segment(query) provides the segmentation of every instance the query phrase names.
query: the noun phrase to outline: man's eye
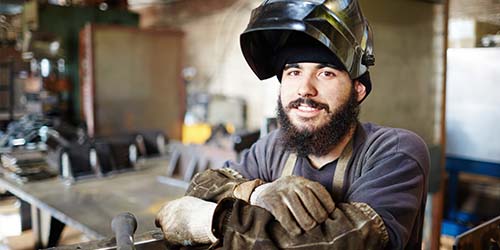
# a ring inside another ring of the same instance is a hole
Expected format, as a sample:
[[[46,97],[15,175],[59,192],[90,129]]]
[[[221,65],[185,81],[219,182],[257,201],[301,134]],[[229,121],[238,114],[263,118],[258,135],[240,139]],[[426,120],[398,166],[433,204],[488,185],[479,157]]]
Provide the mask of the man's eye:
[[[320,73],[321,76],[328,77],[332,77],[336,76],[334,72],[326,71],[324,71]]]
[[[300,75],[300,71],[296,70],[291,70],[287,72],[287,75],[292,76],[296,76]]]

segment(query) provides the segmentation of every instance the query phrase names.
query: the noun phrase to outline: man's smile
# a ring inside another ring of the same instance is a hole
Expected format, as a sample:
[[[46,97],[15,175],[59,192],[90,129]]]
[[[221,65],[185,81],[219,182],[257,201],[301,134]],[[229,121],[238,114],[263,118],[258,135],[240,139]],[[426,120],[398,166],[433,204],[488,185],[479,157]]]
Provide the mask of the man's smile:
[[[310,112],[319,111],[321,108],[320,109],[312,107],[309,106],[305,104],[302,104],[298,106],[297,109],[304,112]]]
[[[295,116],[299,118],[304,118],[309,119],[318,116],[323,110],[328,113],[329,107],[328,109],[328,105],[314,101],[308,98],[300,98],[296,100],[289,103],[288,108],[290,115]]]
[[[304,118],[308,119],[319,116],[322,110],[325,110],[322,108],[318,108],[309,106],[305,104],[302,104],[297,107],[298,108],[292,108],[294,109],[290,110],[290,114],[299,118]]]
[[[328,113],[329,111],[329,106],[326,104],[317,102],[309,98],[300,98],[290,102],[287,106],[288,110],[297,109],[304,112],[310,112],[319,111],[323,109]]]

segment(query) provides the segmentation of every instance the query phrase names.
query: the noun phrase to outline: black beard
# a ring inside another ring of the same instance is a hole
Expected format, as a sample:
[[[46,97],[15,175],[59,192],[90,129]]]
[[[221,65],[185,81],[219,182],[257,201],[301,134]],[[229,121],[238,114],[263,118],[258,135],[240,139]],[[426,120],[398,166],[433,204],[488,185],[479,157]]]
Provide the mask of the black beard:
[[[352,87],[350,97],[345,103],[332,112],[325,109],[329,115],[329,121],[325,124],[313,130],[307,129],[299,129],[293,125],[285,112],[281,101],[281,97],[278,98],[277,116],[283,132],[281,139],[281,143],[286,149],[296,153],[299,157],[305,157],[309,155],[318,156],[323,156],[330,152],[349,132],[353,125],[357,124],[359,113],[359,106],[354,89]],[[300,101],[296,100],[290,103],[287,107],[293,106],[303,102],[313,107],[324,107],[325,104],[318,103],[308,98],[300,98]]]

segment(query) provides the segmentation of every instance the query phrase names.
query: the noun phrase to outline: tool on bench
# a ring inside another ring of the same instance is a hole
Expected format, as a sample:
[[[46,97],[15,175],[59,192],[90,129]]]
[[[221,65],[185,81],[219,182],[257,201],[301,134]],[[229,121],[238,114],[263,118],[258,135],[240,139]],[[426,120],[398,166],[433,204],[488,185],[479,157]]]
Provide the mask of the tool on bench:
[[[135,250],[133,236],[137,228],[137,221],[134,215],[128,212],[124,212],[114,217],[111,224],[112,229],[115,234],[117,250]]]

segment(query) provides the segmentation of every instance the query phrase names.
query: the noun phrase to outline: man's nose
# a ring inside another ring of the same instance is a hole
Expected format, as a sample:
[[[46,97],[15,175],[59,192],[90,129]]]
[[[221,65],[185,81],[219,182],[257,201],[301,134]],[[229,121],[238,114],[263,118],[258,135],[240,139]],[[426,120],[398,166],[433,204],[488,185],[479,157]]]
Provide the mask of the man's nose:
[[[312,97],[318,95],[314,79],[312,78],[314,77],[307,77],[303,79],[298,88],[297,93],[300,97]]]

